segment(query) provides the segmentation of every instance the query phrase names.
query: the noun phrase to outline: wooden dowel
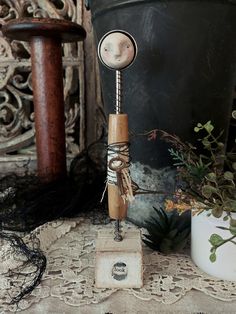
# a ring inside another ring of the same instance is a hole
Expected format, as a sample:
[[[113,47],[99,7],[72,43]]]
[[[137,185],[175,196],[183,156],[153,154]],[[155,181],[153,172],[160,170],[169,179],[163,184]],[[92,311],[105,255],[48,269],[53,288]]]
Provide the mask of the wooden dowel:
[[[108,138],[108,144],[112,144],[122,142],[128,142],[129,138],[128,137],[128,114],[111,114],[109,115]],[[126,218],[127,214],[128,204],[123,200],[121,196],[117,185],[113,184],[108,184],[108,200],[109,214],[110,218],[120,220]],[[125,156],[120,156],[123,158]]]

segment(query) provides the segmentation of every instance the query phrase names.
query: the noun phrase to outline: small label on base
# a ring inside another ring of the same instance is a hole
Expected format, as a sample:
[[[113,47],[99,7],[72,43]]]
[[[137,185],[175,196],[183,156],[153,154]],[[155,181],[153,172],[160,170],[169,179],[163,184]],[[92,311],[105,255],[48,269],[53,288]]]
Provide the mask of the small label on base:
[[[112,268],[112,277],[116,280],[121,281],[125,279],[126,279],[128,273],[128,269],[126,264],[123,262],[118,262],[114,264]]]
[[[95,277],[96,287],[101,288],[140,288],[143,284],[142,253],[140,231],[138,230],[127,230],[124,234],[124,239],[120,242],[115,242],[114,239],[113,229],[110,233],[107,230],[98,234],[96,246],[96,270]]]

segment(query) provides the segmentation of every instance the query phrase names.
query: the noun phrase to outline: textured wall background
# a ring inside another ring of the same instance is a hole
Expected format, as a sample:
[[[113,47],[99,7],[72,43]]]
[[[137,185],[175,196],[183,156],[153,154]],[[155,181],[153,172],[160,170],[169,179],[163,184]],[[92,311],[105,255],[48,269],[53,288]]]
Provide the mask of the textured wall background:
[[[24,17],[49,17],[69,20],[84,25],[87,31],[87,38],[85,43],[63,44],[64,86],[64,93],[66,124],[66,137],[68,160],[78,153],[89,143],[96,139],[99,135],[99,129],[103,119],[99,80],[98,81],[96,55],[93,43],[93,36],[89,13],[85,9],[82,0],[0,0],[0,23],[3,24],[12,19]],[[0,32],[0,174],[12,171],[21,172],[28,169],[35,170],[35,146],[34,113],[31,79],[31,72],[30,51],[28,43],[7,40]],[[85,62],[85,54],[87,59]]]

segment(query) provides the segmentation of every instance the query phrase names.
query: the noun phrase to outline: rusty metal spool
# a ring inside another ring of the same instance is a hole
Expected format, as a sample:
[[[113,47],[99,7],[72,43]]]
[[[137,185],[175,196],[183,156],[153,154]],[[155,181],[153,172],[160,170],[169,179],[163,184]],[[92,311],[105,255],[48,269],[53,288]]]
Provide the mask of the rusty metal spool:
[[[31,49],[32,79],[34,106],[37,156],[38,176],[43,180],[48,182],[66,177],[66,158],[65,135],[65,126],[63,84],[62,49],[61,44],[71,42],[81,41],[85,39],[86,33],[83,27],[75,23],[64,20],[45,18],[29,18],[25,19],[15,19],[2,26],[2,31],[5,36],[11,39],[29,42]]]

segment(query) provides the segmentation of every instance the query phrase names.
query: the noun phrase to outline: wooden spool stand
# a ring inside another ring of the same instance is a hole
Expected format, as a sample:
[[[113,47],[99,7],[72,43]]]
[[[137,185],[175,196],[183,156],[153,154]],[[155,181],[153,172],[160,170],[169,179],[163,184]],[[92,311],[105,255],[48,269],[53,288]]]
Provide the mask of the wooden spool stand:
[[[86,36],[85,30],[79,25],[65,20],[33,18],[31,19],[20,19],[12,20],[1,28],[4,35],[11,39],[30,42],[31,49],[32,71],[32,79],[34,103],[36,140],[38,171],[39,177],[44,181],[51,181],[60,179],[66,176],[66,158],[65,135],[64,95],[63,94],[63,77],[61,45],[63,43],[83,40]]]

